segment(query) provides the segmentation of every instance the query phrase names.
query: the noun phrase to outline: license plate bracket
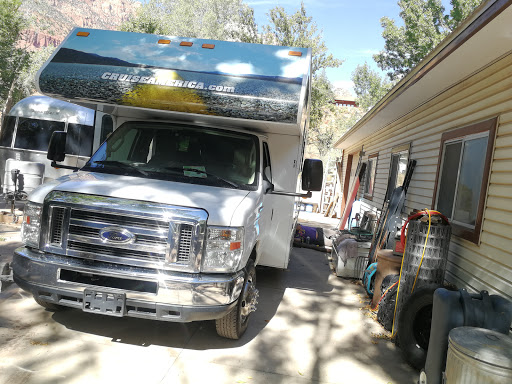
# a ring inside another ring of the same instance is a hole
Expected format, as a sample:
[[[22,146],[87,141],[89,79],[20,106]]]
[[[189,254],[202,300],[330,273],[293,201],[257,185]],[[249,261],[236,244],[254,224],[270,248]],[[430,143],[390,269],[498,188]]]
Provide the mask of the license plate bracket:
[[[125,313],[125,309],[126,295],[123,293],[118,293],[94,290],[92,289],[85,289],[83,295],[83,306],[82,308],[84,312],[96,313],[101,314],[119,317],[123,317]]]

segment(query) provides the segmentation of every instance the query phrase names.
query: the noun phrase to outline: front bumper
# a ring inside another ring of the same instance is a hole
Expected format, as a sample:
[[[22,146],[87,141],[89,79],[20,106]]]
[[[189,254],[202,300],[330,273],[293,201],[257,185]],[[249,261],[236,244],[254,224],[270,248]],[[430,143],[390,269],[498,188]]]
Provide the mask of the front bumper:
[[[193,274],[112,264],[33,251],[24,246],[15,250],[12,264],[14,279],[19,286],[42,300],[60,305],[82,309],[84,292],[86,288],[116,293],[126,293],[125,316],[179,322],[216,319],[224,316],[236,305],[236,301],[241,291],[244,279],[242,271],[232,274]]]

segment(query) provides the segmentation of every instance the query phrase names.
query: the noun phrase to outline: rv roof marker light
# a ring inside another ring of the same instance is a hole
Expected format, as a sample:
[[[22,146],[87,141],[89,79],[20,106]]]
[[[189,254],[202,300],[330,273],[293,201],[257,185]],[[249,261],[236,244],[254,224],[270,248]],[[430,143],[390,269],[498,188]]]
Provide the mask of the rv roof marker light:
[[[191,42],[182,41],[180,44],[180,46],[185,46],[190,47],[194,44]]]
[[[214,49],[215,47],[215,45],[213,44],[202,44],[202,48],[210,49]]]
[[[170,44],[171,40],[161,39],[159,41],[158,39],[158,44]]]
[[[300,57],[302,56],[302,52],[298,51],[289,51],[288,54],[290,56],[296,56]]]
[[[77,32],[76,36],[87,37],[91,34],[88,32]]]

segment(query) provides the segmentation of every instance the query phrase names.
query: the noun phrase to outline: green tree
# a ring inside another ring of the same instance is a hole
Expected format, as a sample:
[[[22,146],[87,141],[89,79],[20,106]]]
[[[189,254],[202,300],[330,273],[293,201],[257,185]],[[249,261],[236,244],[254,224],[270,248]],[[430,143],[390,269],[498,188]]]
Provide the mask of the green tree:
[[[354,83],[354,88],[357,98],[356,102],[363,111],[369,111],[379,100],[383,98],[390,89],[392,84],[380,76],[376,71],[372,70],[366,62],[364,65],[358,65],[351,75],[351,78]]]
[[[381,18],[381,24],[384,29],[382,35],[385,40],[384,50],[373,56],[374,59],[382,70],[388,71],[388,75],[391,80],[399,80],[421,61],[428,54],[480,4],[481,0],[451,0],[452,10],[446,15],[441,0],[399,0],[400,16],[403,22],[403,26],[398,26],[393,19],[386,17]]]
[[[14,104],[23,98],[27,97],[36,92],[35,75],[56,48],[52,46],[48,46],[46,47],[42,47],[37,50],[30,53],[28,64],[18,75],[14,85],[13,100]]]
[[[332,87],[325,74],[325,69],[331,67],[339,67],[343,61],[334,57],[330,54],[322,36],[322,31],[318,29],[317,25],[307,13],[304,3],[301,3],[301,8],[292,14],[287,14],[283,7],[278,6],[270,10],[268,14],[269,24],[264,26],[261,41],[261,43],[312,49],[312,81],[309,142],[319,148],[323,148],[331,143],[330,133],[327,134],[322,126],[325,114],[332,108],[334,100],[334,94]]]
[[[262,43],[312,49],[312,74],[316,75],[317,71],[332,67],[339,67],[344,61],[334,58],[333,55],[328,53],[328,49],[323,40],[322,31],[318,29],[317,24],[313,21],[312,17],[307,15],[304,3],[301,3],[301,7],[294,14],[288,15],[283,7],[276,7],[270,10],[268,14],[270,24],[263,26]]]
[[[23,31],[26,26],[26,22],[19,10],[21,4],[21,0],[0,0],[0,95],[1,117],[5,116],[5,112],[12,104],[12,100],[16,85],[16,81],[20,73],[27,68],[29,61],[29,53],[19,46]]]
[[[121,26],[121,30],[127,31],[188,37],[231,41],[254,42],[258,40],[256,23],[253,10],[241,0],[150,0],[139,8],[135,16]]]

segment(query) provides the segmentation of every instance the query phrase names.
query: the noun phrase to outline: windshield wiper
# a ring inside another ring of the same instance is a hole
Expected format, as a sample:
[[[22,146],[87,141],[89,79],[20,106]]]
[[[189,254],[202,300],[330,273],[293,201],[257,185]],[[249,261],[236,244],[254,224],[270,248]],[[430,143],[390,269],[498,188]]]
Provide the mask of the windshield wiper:
[[[186,167],[188,168],[172,167],[165,167],[166,170],[185,172],[186,171],[194,172],[203,174],[207,176],[212,177],[217,180],[219,180],[225,183],[230,185],[235,188],[239,189],[240,185],[234,182],[230,181],[215,174],[211,173],[199,168],[192,168]]]
[[[127,169],[134,170],[139,173],[145,176],[149,176],[150,175],[146,172],[130,164],[115,160],[100,160],[96,161],[92,161],[93,163],[107,165],[111,165],[116,166],[123,169]]]

